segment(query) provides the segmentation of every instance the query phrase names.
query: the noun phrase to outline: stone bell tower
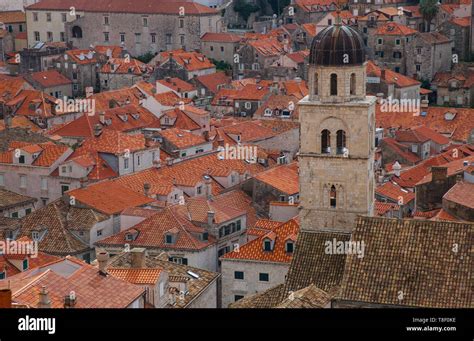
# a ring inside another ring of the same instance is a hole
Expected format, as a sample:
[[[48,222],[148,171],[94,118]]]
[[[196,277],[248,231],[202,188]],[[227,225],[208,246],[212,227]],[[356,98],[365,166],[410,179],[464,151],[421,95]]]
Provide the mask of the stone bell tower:
[[[366,95],[366,69],[364,43],[358,32],[350,27],[338,24],[323,29],[313,40],[310,51],[309,64],[309,95],[299,102],[299,117],[301,125],[301,142],[299,160],[300,201],[301,205],[300,220],[302,230],[311,231],[328,231],[351,232],[357,215],[373,215],[374,205],[374,162],[375,136],[375,97]]]

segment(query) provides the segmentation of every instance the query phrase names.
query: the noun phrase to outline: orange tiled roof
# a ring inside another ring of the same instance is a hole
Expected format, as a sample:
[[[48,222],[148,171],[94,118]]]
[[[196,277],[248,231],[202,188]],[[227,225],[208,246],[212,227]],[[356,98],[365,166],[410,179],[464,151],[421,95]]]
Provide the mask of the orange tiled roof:
[[[442,165],[443,167],[447,167],[447,177],[464,172],[474,161],[474,156],[469,156],[464,158],[460,158]],[[419,185],[433,181],[432,180],[432,175],[431,171],[423,177],[416,185]],[[465,161],[469,165],[465,166]]]
[[[176,50],[172,51],[161,52],[161,56],[164,62],[169,59],[171,54],[174,60],[188,71],[193,71],[205,69],[215,68],[215,65],[204,55],[200,53],[196,52],[188,52],[181,50]]]
[[[474,109],[470,108],[431,107],[421,109],[422,115],[416,115],[412,112],[386,112],[382,111],[380,105],[376,105],[376,126],[381,127],[386,129],[391,128],[409,128],[415,126],[424,125],[438,133],[449,136],[451,140],[466,143],[474,127],[474,120],[471,119],[474,113]]]
[[[70,150],[68,146],[62,145],[57,145],[49,142],[45,143],[35,144],[31,144],[24,142],[19,142],[13,141],[10,145],[7,151],[0,153],[0,163],[13,163],[13,155],[16,149],[18,148],[30,153],[39,153],[38,157],[32,162],[32,166],[43,167],[50,167],[56,162]]]
[[[39,293],[42,287],[46,287],[52,308],[63,308],[64,301],[64,297],[72,292],[75,292],[76,302],[75,308],[126,308],[144,294],[144,289],[140,286],[128,283],[113,276],[104,276],[100,274],[97,268],[68,255],[67,257],[36,269],[18,274],[10,278],[10,285],[13,293],[12,297],[14,302],[32,307],[37,308],[39,304]],[[65,275],[60,272],[65,266],[54,267],[52,266],[63,263],[72,273]]]
[[[22,23],[26,23],[26,16],[25,12],[21,11],[3,11],[1,12],[0,13],[0,22],[6,24]]]
[[[277,56],[282,54],[285,52],[283,44],[276,38],[270,38],[266,39],[262,39],[249,41],[247,44],[251,46],[262,55],[265,56]]]
[[[255,179],[265,183],[280,191],[289,195],[294,195],[299,193],[298,162],[293,162],[293,163],[281,165],[260,173],[255,176]]]
[[[201,38],[202,43],[203,42],[211,42],[232,43],[236,43],[241,41],[242,37],[236,34],[228,33],[218,33],[206,32]]]
[[[120,107],[104,110],[105,123],[101,123],[100,118],[100,112],[92,116],[87,114],[83,115],[75,120],[60,126],[54,127],[48,131],[49,135],[57,135],[65,137],[83,137],[88,138],[94,136],[94,129],[95,125],[99,124],[104,128],[121,132],[126,132],[144,128],[157,123],[158,119],[153,114],[143,107],[131,104]]]
[[[317,25],[312,23],[305,23],[300,26],[312,37],[316,36],[317,32]]]
[[[225,254],[221,259],[238,260],[250,260],[264,262],[290,263],[293,255],[292,253],[286,252],[286,244],[287,240],[296,241],[299,230],[299,224],[296,220],[292,219],[285,223],[284,223],[265,234],[243,245],[237,250]],[[266,238],[271,238],[274,242],[273,251],[265,251],[263,247],[263,243]]]
[[[455,184],[443,197],[443,199],[453,202],[471,209],[474,209],[474,183],[471,183],[463,181]]]
[[[387,68],[385,71],[383,81],[387,83],[392,83],[399,87],[407,87],[417,85],[421,85],[421,83],[416,80],[393,71]],[[377,77],[382,78],[382,69],[375,64],[374,62],[369,60],[367,63],[367,68],[366,70],[367,76]]]
[[[199,250],[207,248],[215,242],[214,237],[209,237],[209,240],[201,240],[192,233],[204,233],[205,229],[194,225],[187,219],[188,218],[178,213],[179,205],[165,207],[163,210],[129,229],[120,232],[120,233],[113,235],[98,242],[97,245],[123,245],[127,243],[134,247],[142,247],[166,249],[193,250]],[[126,240],[125,237],[131,229],[138,231],[138,234],[133,241]],[[175,235],[175,241],[171,244],[166,243],[165,235],[170,232]]]
[[[97,151],[104,153],[117,154],[122,154],[127,152],[132,152],[146,149],[147,147],[144,135],[140,134],[127,134],[112,130],[107,129],[103,129],[102,133],[97,137],[86,139],[81,146],[82,149]]]
[[[41,85],[42,87],[46,88],[64,85],[72,84],[71,80],[64,76],[56,70],[46,70],[48,71],[34,72],[29,75],[32,79],[34,81]]]
[[[152,68],[146,64],[136,59],[131,58],[128,60],[125,58],[111,58],[104,64],[100,70],[101,73],[126,74],[143,75],[152,70]]]
[[[32,117],[37,116],[46,118],[53,117],[52,107],[56,105],[57,99],[40,91],[34,90],[21,90],[13,99],[6,103],[6,105],[16,108],[14,112],[15,115],[19,115],[30,116]]]
[[[85,188],[76,189],[66,193],[71,197],[73,197],[78,201],[91,207],[98,211],[108,214],[116,214],[121,212],[127,208],[141,206],[153,202],[153,199],[149,198],[115,182],[106,181],[95,184],[93,184]]]
[[[77,64],[81,65],[90,64],[94,64],[98,62],[98,60],[96,56],[92,51],[84,49],[75,49],[73,50],[69,50],[65,52],[72,61]]]
[[[191,133],[182,129],[176,128],[170,128],[172,129],[167,129],[160,132],[160,135],[166,140],[178,148],[182,149],[203,144],[207,142],[202,136]]]
[[[416,34],[418,31],[415,30],[409,27],[396,22],[389,22],[377,28],[376,33],[376,34],[381,35],[391,35],[404,36]]]
[[[338,2],[333,0],[295,0],[295,4],[299,7],[300,7],[306,12],[313,12],[317,10],[315,9],[321,9],[322,7],[326,7],[332,5],[333,5],[337,6]]]
[[[194,85],[191,84],[180,79],[175,77],[176,78],[168,78],[156,81],[159,83],[177,92],[181,92],[190,91],[196,90],[194,86]]]
[[[409,203],[415,199],[415,193],[404,189],[395,184],[391,182],[388,182],[376,188],[375,192],[379,195],[388,198],[393,201],[398,202],[401,197],[403,199],[402,204],[405,205]]]
[[[113,103],[117,106],[124,106],[129,104],[133,104],[139,106],[141,100],[145,98],[145,95],[138,89],[134,87],[130,88],[125,88],[121,89],[102,92],[93,94],[90,98],[95,100],[96,106],[96,112],[103,111],[111,108],[111,103]]]
[[[206,75],[198,76],[196,80],[213,93],[217,93],[217,90],[218,92],[220,86],[226,85],[230,83],[232,79],[223,72],[217,72],[215,73]]]
[[[384,216],[387,212],[392,211],[399,211],[400,207],[399,208],[398,204],[375,201],[375,210],[377,215],[380,216]]]
[[[246,174],[253,175],[261,171],[265,168],[259,164],[250,164],[242,160],[219,159],[217,153],[206,155],[176,163],[171,166],[163,165],[159,169],[155,168],[149,169],[129,175],[123,176],[113,181],[115,181],[139,193],[143,193],[143,184],[148,183],[151,185],[150,194],[168,195],[171,191],[173,186],[195,187],[198,183],[203,183],[203,176],[208,175],[212,177],[226,177],[235,172],[241,175]]]
[[[115,268],[107,267],[107,273],[126,282],[141,285],[152,285],[157,284],[159,278],[162,271],[162,269],[156,268]]]
[[[455,17],[456,18],[452,18],[450,21],[455,24],[464,27],[469,27],[471,23],[470,21],[470,17],[465,17],[461,18]]]
[[[118,58],[122,57],[123,51],[124,51],[123,47],[119,46],[100,45],[96,45],[94,48],[95,51],[103,55],[107,55],[107,52],[110,51],[111,53],[112,58]]]
[[[128,0],[112,0],[90,1],[64,0],[45,0],[26,7],[30,10],[70,10],[71,6],[76,8],[77,11],[105,13],[127,13],[150,14],[171,14],[178,15],[180,13],[180,8],[184,8],[186,15],[204,15],[217,14],[218,10],[207,7],[198,3],[178,1],[157,2],[153,0],[138,0],[131,2]]]

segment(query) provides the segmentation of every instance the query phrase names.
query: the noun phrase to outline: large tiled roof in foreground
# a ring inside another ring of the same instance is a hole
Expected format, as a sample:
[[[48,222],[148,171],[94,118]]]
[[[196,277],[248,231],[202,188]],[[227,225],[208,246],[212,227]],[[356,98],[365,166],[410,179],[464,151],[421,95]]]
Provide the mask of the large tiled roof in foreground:
[[[340,300],[362,302],[387,305],[397,305],[417,307],[444,308],[474,308],[472,281],[472,246],[474,235],[474,224],[449,222],[444,221],[406,220],[366,217],[359,217],[351,241],[365,241],[365,256],[359,259],[356,254],[347,256],[343,279],[341,285]]]

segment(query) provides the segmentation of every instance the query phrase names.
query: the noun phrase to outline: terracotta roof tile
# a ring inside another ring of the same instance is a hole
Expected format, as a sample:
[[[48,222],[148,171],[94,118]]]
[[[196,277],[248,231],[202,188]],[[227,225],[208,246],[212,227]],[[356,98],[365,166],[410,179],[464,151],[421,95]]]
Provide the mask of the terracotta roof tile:
[[[231,82],[231,78],[228,76],[223,72],[217,72],[212,74],[199,76],[196,79],[196,80],[213,93],[217,93],[220,87],[228,84]]]
[[[471,209],[474,209],[474,183],[465,182],[460,182],[455,184],[443,197],[443,199],[447,200]]]
[[[21,11],[4,11],[0,12],[0,22],[7,24],[26,23],[26,16],[25,12]]]
[[[208,143],[202,136],[191,133],[182,129],[176,128],[170,128],[172,129],[167,129],[160,132],[161,136],[170,143],[178,148],[183,149]]]
[[[175,91],[180,92],[187,92],[191,91],[196,90],[194,86],[194,85],[191,84],[178,78],[165,78],[167,79],[158,80],[157,82]]]
[[[415,199],[415,193],[404,189],[395,184],[391,182],[388,182],[376,188],[375,192],[376,194],[384,197],[396,202],[399,202],[401,198],[402,205],[408,204]]]
[[[281,165],[260,173],[255,176],[255,179],[271,186],[281,192],[285,193],[289,195],[294,195],[299,193],[299,186],[298,163],[294,161],[293,163]]]
[[[236,43],[241,41],[242,37],[236,34],[228,33],[218,33],[206,32],[201,38],[202,43],[203,42],[213,42],[232,43]]]
[[[117,268],[107,267],[107,273],[126,282],[134,284],[143,285],[156,285],[160,276],[162,269],[156,268]]]
[[[390,22],[378,27],[375,34],[380,35],[392,35],[403,36],[412,35],[417,33],[419,32],[409,27],[396,22]]]
[[[297,235],[299,230],[299,225],[296,221],[292,219],[270,231],[266,234],[243,245],[237,250],[225,254],[221,259],[226,260],[226,259],[233,260],[252,260],[264,262],[290,263],[293,253],[286,252],[286,243],[289,236],[293,242],[297,242],[293,235]],[[264,240],[270,237],[274,241],[274,245],[272,251],[264,251],[263,244]]]
[[[162,64],[166,62],[169,58],[172,53],[173,60],[174,60],[188,71],[194,71],[198,70],[215,68],[215,65],[204,55],[200,53],[196,52],[188,52],[181,50],[175,50],[171,51],[162,52],[160,55],[163,60]]]
[[[71,80],[64,76],[56,70],[50,70],[46,71],[36,72],[29,74],[29,76],[33,81],[39,84],[44,88],[56,87],[57,86],[72,84]]]

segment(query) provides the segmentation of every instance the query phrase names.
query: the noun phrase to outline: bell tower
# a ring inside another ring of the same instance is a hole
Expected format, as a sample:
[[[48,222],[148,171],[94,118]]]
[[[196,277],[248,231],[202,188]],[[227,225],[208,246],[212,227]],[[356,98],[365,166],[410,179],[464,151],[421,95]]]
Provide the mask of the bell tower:
[[[366,69],[364,43],[358,32],[350,27],[338,24],[330,26],[321,31],[314,39],[311,46],[309,61],[309,94],[299,102],[299,117],[301,125],[301,141],[299,159],[300,201],[301,206],[300,221],[302,230],[311,231],[325,231],[352,232],[356,215],[373,215],[374,205],[374,161],[375,139],[375,97],[366,95]]]

